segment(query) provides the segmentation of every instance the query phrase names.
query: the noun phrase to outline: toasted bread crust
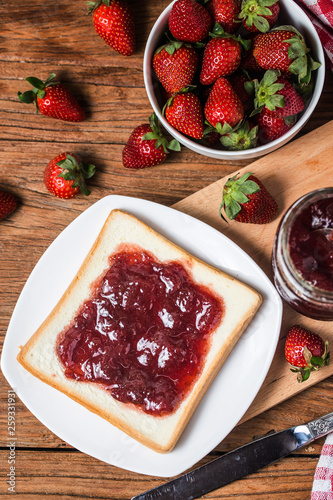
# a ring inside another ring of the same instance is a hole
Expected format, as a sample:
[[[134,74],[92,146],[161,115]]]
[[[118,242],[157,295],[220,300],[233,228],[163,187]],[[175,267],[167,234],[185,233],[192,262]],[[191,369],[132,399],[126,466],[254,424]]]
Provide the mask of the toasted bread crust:
[[[39,379],[62,392],[72,399],[111,423],[138,441],[160,453],[170,452],[174,447],[209,386],[243,332],[254,316],[262,301],[260,294],[251,288],[190,254],[161,235],[132,215],[120,210],[113,210],[108,217],[101,231],[73,280],[50,314],[20,351],[17,358],[23,367]],[[117,401],[100,385],[94,382],[76,381],[65,377],[63,367],[56,353],[56,345],[59,334],[72,322],[82,303],[88,299],[92,292],[92,287],[109,267],[109,258],[122,244],[134,244],[151,253],[161,262],[180,261],[195,282],[211,289],[215,295],[223,299],[226,310],[221,322],[212,334],[212,343],[202,371],[189,394],[172,414],[161,417],[146,414],[133,406]]]

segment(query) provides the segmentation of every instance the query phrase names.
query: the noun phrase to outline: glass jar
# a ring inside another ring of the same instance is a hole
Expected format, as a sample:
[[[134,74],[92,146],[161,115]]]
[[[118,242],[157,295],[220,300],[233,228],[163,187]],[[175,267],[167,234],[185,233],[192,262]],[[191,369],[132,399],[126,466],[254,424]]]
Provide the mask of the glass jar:
[[[275,286],[283,299],[297,311],[304,315],[315,319],[328,321],[333,319],[333,187],[328,187],[311,192],[298,199],[285,213],[280,223],[275,238],[272,259]]]

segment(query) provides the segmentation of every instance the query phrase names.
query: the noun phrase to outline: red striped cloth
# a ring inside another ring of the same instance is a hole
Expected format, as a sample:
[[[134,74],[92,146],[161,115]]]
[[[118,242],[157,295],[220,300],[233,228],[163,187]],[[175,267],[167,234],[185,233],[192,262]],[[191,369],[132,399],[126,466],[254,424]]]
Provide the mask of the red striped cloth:
[[[333,432],[327,436],[327,437],[323,446],[321,454],[315,472],[311,496],[311,500],[333,500]]]
[[[333,0],[297,0],[298,3],[311,20],[318,34],[327,57],[328,65],[333,72]]]

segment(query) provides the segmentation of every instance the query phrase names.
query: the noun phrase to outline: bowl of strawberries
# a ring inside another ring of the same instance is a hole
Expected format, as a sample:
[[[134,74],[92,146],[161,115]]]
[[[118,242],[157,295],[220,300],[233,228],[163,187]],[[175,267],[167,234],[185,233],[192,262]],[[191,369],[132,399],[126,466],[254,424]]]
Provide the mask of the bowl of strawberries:
[[[322,46],[313,24],[300,7],[292,0],[174,0],[162,13],[154,24],[147,41],[144,57],[144,78],[147,95],[159,122],[172,137],[191,150],[209,157],[232,160],[255,158],[273,151],[286,143],[296,135],[309,119],[321,95],[325,73],[325,62]]]

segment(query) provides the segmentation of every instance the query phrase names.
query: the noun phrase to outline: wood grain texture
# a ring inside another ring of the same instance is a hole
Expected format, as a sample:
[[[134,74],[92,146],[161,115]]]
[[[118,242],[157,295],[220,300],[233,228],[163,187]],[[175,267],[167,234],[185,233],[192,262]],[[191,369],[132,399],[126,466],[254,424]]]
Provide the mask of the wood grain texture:
[[[129,171],[122,166],[121,155],[124,144],[134,127],[146,121],[152,110],[144,89],[142,66],[144,47],[150,30],[159,14],[169,4],[169,0],[140,2],[129,0],[135,14],[137,33],[137,49],[134,56],[127,59],[114,52],[95,34],[90,17],[85,14],[85,2],[33,0],[29,2],[8,1],[0,3],[0,188],[13,192],[20,200],[19,209],[0,224],[0,342],[1,346],[16,302],[27,278],[42,254],[61,231],[83,211],[104,196],[110,194],[135,196],[170,206],[239,169],[248,165],[248,161],[221,161],[203,157],[183,148],[179,154],[171,154],[165,164],[141,171]],[[16,448],[17,468],[16,497],[21,500],[50,498],[71,499],[101,498],[127,499],[164,481],[158,478],[134,474],[100,462],[75,450],[44,427],[18,400],[16,406]],[[323,440],[308,448],[250,476],[206,496],[207,498],[261,500],[309,499],[314,472]],[[279,430],[329,412],[333,409],[332,376],[313,386],[308,385],[304,391],[238,426],[229,435],[202,463],[272,430]],[[58,121],[35,114],[33,106],[25,106],[17,100],[17,92],[27,90],[26,76],[34,75],[43,79],[53,70],[76,95],[89,117],[84,123],[72,124]],[[88,199],[80,196],[73,200],[62,201],[48,194],[43,183],[43,171],[49,160],[62,151],[74,151],[96,164],[97,173],[90,183],[92,193]],[[8,453],[7,398],[8,384],[1,374],[0,385],[0,496],[5,498],[7,494]],[[328,72],[322,96],[311,118],[298,137],[318,128],[333,118],[332,75]],[[307,177],[311,174],[316,186],[316,170],[309,171],[310,164],[305,164],[303,174]]]

